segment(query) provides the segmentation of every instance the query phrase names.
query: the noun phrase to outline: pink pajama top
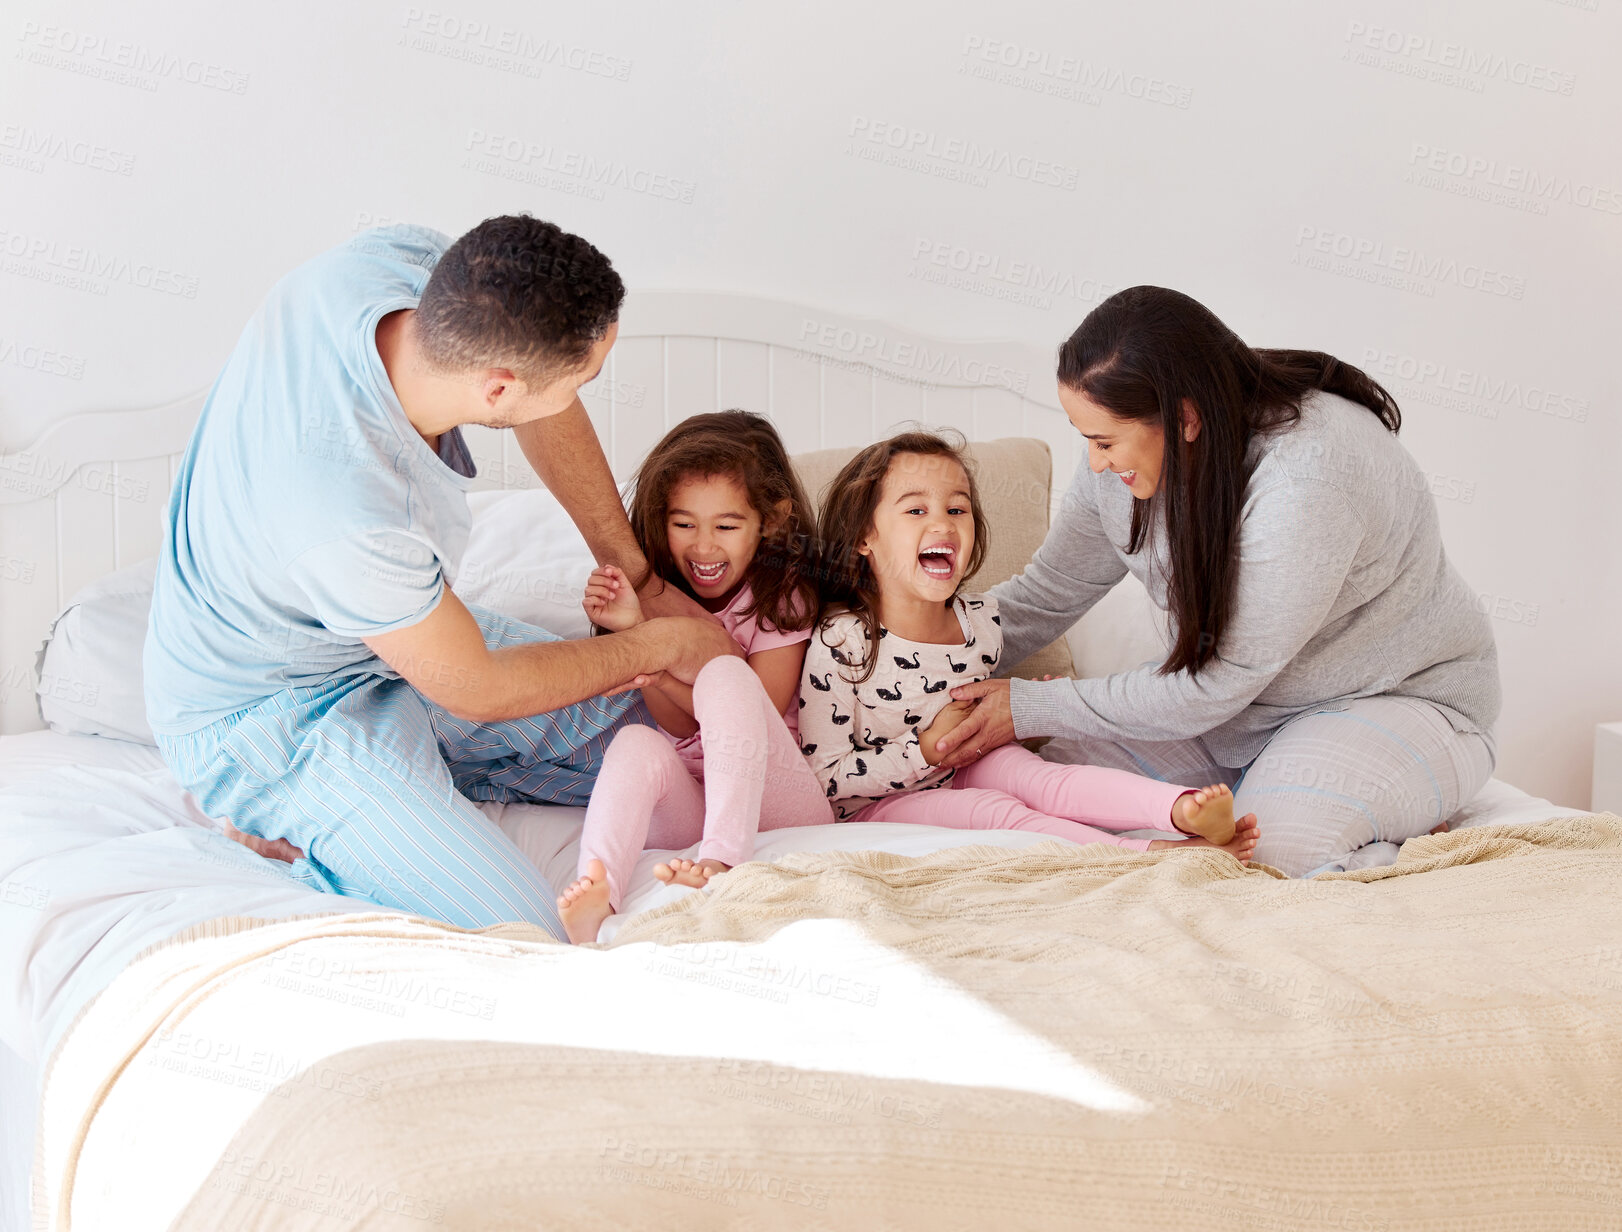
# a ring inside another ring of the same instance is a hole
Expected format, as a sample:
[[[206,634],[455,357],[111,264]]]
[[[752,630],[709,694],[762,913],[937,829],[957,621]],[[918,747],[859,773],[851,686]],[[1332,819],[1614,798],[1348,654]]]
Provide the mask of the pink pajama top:
[[[808,641],[812,632],[809,628],[790,632],[777,630],[754,615],[745,616],[740,613],[752,603],[752,591],[745,582],[722,611],[715,614],[727,631],[740,646],[747,656]],[[695,778],[702,778],[703,758],[701,731],[687,737],[678,737],[668,732],[664,733],[673,744],[684,765]],[[790,700],[783,717],[791,733],[798,741],[798,697]]]

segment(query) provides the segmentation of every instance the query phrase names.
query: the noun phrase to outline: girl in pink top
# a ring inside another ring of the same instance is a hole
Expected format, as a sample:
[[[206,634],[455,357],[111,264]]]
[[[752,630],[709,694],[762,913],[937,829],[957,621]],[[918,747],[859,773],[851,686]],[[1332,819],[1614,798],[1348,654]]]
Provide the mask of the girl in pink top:
[[[660,880],[691,886],[752,857],[756,830],[833,822],[828,798],[799,750],[797,718],[800,675],[818,598],[802,559],[814,528],[808,503],[774,427],[761,416],[735,410],[691,417],[672,429],[645,459],[637,475],[630,522],[653,571],[715,613],[744,653],[707,663],[690,687],[661,674],[642,694],[660,727],[630,726],[617,733],[604,756],[583,825],[577,880],[558,899],[559,912],[571,942],[594,941],[604,920],[620,908],[627,878],[642,849],[682,849],[701,839],[697,860],[673,859],[654,868]],[[583,606],[595,625],[625,631],[644,619],[632,584],[616,567],[604,566],[590,576]]]

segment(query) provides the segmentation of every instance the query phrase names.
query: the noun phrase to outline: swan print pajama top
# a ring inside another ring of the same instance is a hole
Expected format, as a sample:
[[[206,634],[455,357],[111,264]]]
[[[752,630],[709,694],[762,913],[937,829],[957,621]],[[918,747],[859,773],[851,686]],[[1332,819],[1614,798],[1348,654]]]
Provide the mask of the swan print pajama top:
[[[801,685],[799,727],[802,752],[824,787],[838,820],[845,821],[877,799],[899,792],[944,787],[955,772],[928,765],[919,738],[951,699],[950,689],[991,677],[1001,657],[1002,634],[995,600],[985,595],[960,595],[952,601],[964,634],[962,645],[907,641],[880,625],[872,674],[859,684],[852,682],[870,649],[860,618],[843,612],[824,620],[809,641]]]

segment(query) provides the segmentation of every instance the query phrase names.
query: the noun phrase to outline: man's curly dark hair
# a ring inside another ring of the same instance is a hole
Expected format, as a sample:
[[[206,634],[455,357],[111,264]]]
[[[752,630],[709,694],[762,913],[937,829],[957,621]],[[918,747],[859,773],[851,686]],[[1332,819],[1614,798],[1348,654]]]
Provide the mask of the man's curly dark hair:
[[[624,284],[605,255],[589,242],[551,223],[521,214],[488,218],[453,243],[433,269],[414,318],[422,351],[430,363],[443,370],[459,372],[488,367],[508,367],[529,384],[543,384],[581,365],[618,316],[625,294]]]

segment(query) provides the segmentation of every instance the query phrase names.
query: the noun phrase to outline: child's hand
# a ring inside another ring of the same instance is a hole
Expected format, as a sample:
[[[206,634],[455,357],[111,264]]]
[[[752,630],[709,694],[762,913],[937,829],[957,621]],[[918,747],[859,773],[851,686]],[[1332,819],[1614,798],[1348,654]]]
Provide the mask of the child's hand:
[[[593,571],[586,584],[582,608],[593,624],[614,632],[622,632],[641,624],[644,618],[639,600],[627,577],[617,566],[605,565]]]
[[[939,740],[963,721],[977,704],[972,701],[952,701],[942,708],[928,728],[920,733],[920,747],[926,761],[932,766],[938,765],[941,759],[938,744]]]

